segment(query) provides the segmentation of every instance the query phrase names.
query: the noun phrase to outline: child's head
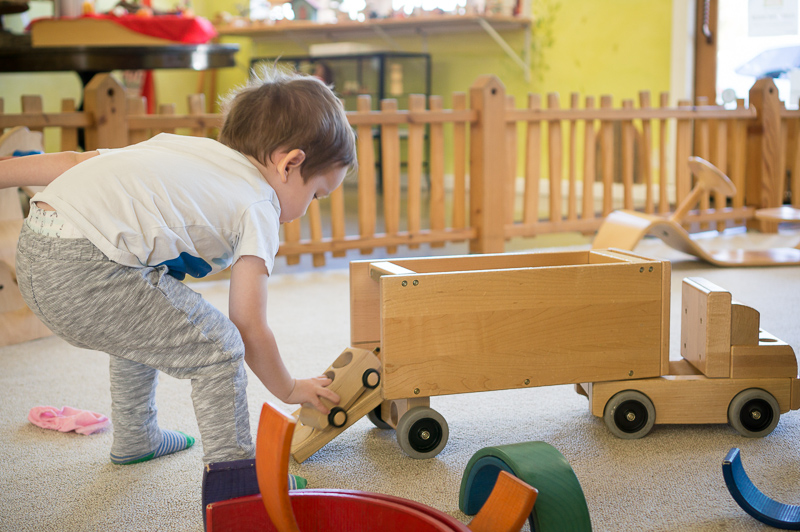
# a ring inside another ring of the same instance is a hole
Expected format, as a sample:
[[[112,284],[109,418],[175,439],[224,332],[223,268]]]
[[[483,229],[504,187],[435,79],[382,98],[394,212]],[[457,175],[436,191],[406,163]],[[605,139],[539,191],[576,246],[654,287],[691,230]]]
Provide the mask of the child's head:
[[[246,155],[251,156],[266,166],[273,153],[280,149],[299,149],[304,151],[305,157],[300,169],[303,179],[307,180],[332,168],[353,166],[356,162],[355,136],[349,124],[342,104],[330,89],[317,78],[288,73],[273,67],[265,70],[261,77],[256,77],[244,88],[230,96],[224,105],[225,118],[219,137],[220,142]]]

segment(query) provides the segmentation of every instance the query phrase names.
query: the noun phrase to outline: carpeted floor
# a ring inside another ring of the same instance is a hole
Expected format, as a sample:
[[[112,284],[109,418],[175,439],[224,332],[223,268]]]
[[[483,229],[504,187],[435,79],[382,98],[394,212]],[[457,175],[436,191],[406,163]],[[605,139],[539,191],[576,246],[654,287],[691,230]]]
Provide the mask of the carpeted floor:
[[[800,504],[800,413],[788,412],[770,437],[746,440],[726,425],[656,426],[645,439],[628,441],[617,439],[589,412],[586,399],[574,393],[571,385],[432,398],[431,404],[449,423],[450,439],[443,452],[431,460],[411,460],[400,450],[393,431],[378,430],[364,418],[302,464],[291,463],[291,471],[309,479],[310,487],[356,489],[386,493],[427,503],[466,522],[470,519],[458,511],[458,494],[463,469],[474,452],[485,446],[536,440],[551,443],[567,457],[582,485],[595,531],[715,531],[768,529],[743,512],[730,497],[722,480],[721,463],[729,448],[740,447],[746,471],[760,488],[782,502]],[[74,348],[55,337],[0,349],[0,531],[202,531],[200,496],[202,472],[202,441],[191,450],[133,466],[114,466],[107,460],[114,429],[90,437],[36,428],[25,419],[30,408],[38,405],[71,406],[109,414],[107,355]],[[335,267],[319,271],[283,269],[270,280],[269,318],[292,374],[308,375],[324,371],[349,342],[348,270]],[[683,277],[701,276],[731,291],[735,298],[761,311],[761,326],[800,351],[800,267],[740,269],[719,269],[697,262],[650,239],[637,247],[637,253],[673,259],[671,353],[678,356],[680,286]],[[157,391],[161,426],[199,435],[191,404],[189,383],[162,376]],[[756,247],[796,245],[800,233],[775,235],[733,235],[704,240],[702,245]],[[212,281],[192,285],[223,310],[227,304],[227,281]],[[262,401],[276,401],[252,376],[248,393],[254,431]],[[275,403],[288,412],[294,407]]]

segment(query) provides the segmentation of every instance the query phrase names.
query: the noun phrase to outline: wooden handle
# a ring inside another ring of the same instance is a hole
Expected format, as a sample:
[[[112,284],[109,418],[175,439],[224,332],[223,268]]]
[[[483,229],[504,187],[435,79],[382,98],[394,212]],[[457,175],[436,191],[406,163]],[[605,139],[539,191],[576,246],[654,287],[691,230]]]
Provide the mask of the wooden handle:
[[[380,262],[370,263],[370,267],[369,269],[371,278],[377,281],[384,275],[414,275],[416,272],[387,261],[382,261]]]

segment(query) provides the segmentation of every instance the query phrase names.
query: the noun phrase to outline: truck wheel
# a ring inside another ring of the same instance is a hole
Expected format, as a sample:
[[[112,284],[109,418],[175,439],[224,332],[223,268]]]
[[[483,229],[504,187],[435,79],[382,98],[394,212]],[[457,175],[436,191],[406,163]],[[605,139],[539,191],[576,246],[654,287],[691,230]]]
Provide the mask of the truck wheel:
[[[446,444],[449,436],[448,426],[444,418],[436,411],[428,407],[421,406],[410,409],[400,419],[396,428],[397,440],[402,450],[412,458],[421,459],[431,458],[439,454]]]
[[[368,413],[367,417],[377,428],[382,429],[390,429],[393,427],[387,423],[382,419],[381,414],[381,404]]]
[[[603,419],[610,432],[619,438],[626,439],[636,439],[644,437],[653,427],[656,415],[654,405],[648,397],[640,392],[632,390],[625,390],[614,395],[605,406]]]
[[[743,436],[752,438],[763,437],[772,432],[779,422],[780,414],[780,407],[774,396],[762,389],[752,388],[738,393],[731,402],[728,409],[728,423]]]

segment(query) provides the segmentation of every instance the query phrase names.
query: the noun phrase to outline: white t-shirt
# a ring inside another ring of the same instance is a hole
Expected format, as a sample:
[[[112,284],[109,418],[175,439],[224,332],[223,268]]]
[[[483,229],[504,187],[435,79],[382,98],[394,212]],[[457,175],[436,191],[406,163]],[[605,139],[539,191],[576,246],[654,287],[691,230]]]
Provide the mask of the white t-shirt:
[[[245,254],[262,258],[271,273],[279,245],[280,207],[276,194],[258,170],[244,155],[212,139],[168,134],[159,134],[150,140],[124,148],[106,150],[65,172],[30,200],[46,202],[73,225],[111,260],[132,267],[167,265],[172,275],[180,279],[186,275],[201,277],[224,270]]]

